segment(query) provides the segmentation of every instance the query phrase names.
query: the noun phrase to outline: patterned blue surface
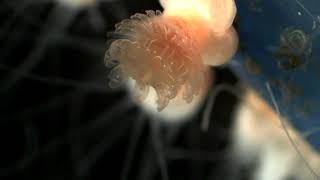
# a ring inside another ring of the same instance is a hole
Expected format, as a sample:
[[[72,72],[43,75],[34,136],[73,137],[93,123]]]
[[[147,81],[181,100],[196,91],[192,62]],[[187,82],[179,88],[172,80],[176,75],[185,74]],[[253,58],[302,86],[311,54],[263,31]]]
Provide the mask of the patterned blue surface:
[[[230,66],[237,74],[251,85],[267,100],[275,107],[275,103],[271,101],[273,95],[281,114],[289,119],[293,124],[317,150],[320,150],[320,54],[320,0],[237,0],[238,14],[238,24],[240,40],[240,49],[234,60]]]

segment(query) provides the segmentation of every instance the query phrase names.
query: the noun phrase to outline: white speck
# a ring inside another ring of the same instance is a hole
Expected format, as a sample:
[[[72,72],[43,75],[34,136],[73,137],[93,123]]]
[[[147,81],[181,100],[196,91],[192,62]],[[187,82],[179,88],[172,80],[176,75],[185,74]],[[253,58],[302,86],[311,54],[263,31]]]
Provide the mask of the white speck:
[[[298,15],[301,16],[303,14],[300,12],[298,12]]]

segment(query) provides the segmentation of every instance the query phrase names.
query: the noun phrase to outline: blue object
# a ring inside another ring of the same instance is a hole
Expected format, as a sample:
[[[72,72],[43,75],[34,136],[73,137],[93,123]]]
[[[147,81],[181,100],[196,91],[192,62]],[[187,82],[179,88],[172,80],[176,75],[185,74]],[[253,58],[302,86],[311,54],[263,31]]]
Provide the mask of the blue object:
[[[265,98],[273,107],[278,106],[281,115],[288,118],[293,125],[315,149],[320,150],[320,47],[320,0],[239,0],[237,2],[238,14],[237,21],[240,40],[240,47],[239,52],[230,66],[241,78],[245,80],[257,90],[259,94]]]

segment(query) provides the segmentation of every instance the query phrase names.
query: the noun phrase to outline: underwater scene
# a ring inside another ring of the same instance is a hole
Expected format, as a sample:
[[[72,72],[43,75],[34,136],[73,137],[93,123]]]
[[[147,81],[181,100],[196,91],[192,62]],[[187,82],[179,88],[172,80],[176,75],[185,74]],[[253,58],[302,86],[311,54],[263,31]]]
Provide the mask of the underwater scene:
[[[110,180],[310,180],[320,179],[320,1],[316,0],[122,0],[1,0],[0,5],[0,138],[1,145],[0,164],[0,179],[81,180],[105,179]]]

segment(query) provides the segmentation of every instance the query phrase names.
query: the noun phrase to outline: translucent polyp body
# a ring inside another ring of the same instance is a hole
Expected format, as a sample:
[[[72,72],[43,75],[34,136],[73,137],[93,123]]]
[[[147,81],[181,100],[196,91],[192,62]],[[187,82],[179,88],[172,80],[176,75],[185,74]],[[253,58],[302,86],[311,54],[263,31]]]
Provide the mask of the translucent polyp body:
[[[202,18],[205,21],[209,28],[217,34],[222,34],[231,27],[237,11],[236,6],[234,0],[159,0],[164,9],[164,13],[167,15],[171,15],[183,17],[198,16]]]
[[[227,30],[226,30],[224,34],[217,34],[211,31],[210,30],[209,37],[208,37],[202,50],[202,56],[204,64],[212,66],[218,66],[226,63],[233,57],[236,52],[238,48],[238,36],[234,28],[232,27]]]
[[[206,35],[206,39],[203,39],[203,43],[202,56],[204,64],[212,66],[218,66],[224,64],[230,60],[237,51],[238,43],[238,36],[232,25],[237,11],[236,6],[234,0],[159,0],[164,9],[164,14],[167,16],[173,16],[183,18],[193,22],[197,20],[201,19],[201,28],[205,29],[207,33]]]
[[[139,97],[141,101],[146,97],[150,86],[156,91],[157,95],[158,112],[166,107],[171,99],[180,96],[187,102],[191,102],[193,98],[206,88],[208,79],[208,69],[204,67],[201,54],[205,40],[208,36],[207,29],[203,27],[202,22],[198,21],[189,21],[183,18],[178,18],[171,16],[163,16],[160,11],[147,11],[147,14],[135,14],[129,19],[123,21],[116,25],[115,33],[122,35],[126,38],[113,41],[106,54],[106,64],[118,61],[117,66],[110,72],[111,86],[115,86],[129,78],[135,79],[136,88],[139,92]]]

